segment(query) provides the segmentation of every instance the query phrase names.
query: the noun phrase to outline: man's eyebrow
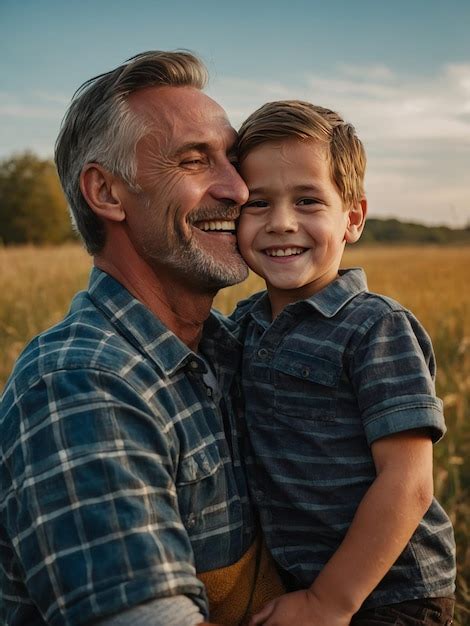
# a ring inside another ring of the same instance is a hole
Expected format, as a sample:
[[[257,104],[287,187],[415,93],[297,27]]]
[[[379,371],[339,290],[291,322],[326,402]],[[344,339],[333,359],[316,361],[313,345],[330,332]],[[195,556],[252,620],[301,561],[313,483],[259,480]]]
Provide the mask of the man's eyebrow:
[[[180,155],[185,152],[193,150],[201,152],[206,152],[210,149],[210,145],[205,142],[187,142],[181,146],[176,150],[175,155]]]

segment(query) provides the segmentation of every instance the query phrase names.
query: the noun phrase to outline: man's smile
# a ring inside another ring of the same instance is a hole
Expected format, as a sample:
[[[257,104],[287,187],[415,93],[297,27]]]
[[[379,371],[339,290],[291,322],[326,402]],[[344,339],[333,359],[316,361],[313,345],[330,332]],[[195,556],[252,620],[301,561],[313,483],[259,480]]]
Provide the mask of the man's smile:
[[[235,220],[223,220],[219,219],[217,220],[206,220],[200,221],[193,223],[194,227],[205,232],[217,232],[233,234],[235,233]]]

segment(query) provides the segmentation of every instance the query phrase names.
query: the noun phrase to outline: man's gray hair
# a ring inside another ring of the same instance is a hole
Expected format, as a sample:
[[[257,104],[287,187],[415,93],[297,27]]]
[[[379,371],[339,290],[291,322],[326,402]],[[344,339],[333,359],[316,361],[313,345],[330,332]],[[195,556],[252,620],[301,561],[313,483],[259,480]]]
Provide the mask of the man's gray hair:
[[[85,164],[94,162],[100,164],[112,173],[120,177],[134,189],[136,172],[135,151],[137,143],[147,130],[144,120],[131,111],[126,98],[132,93],[148,86],[188,86],[203,90],[207,80],[207,71],[202,61],[193,54],[186,51],[167,52],[163,51],[149,51],[134,56],[117,68],[88,80],[75,93],[70,106],[64,117],[55,147],[55,160],[62,185],[68,200],[74,225],[91,255],[99,252],[105,244],[105,231],[103,221],[91,210],[80,189],[80,175]]]

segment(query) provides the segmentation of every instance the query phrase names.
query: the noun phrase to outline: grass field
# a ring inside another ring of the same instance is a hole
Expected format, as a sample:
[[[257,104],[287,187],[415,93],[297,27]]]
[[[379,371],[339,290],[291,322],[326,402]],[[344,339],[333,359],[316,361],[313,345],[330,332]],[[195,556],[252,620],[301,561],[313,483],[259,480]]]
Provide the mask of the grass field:
[[[359,247],[347,251],[343,266],[362,266],[367,270],[370,289],[394,297],[414,312],[433,338],[438,364],[437,390],[445,405],[448,434],[435,448],[435,492],[454,523],[458,548],[458,615],[455,623],[464,626],[470,623],[470,594],[470,465],[470,428],[467,416],[470,409],[470,291],[468,287],[468,269],[470,265],[470,247]],[[0,248],[0,350],[3,356],[0,366],[0,387],[4,383],[15,359],[24,344],[38,332],[59,320],[67,310],[72,294],[85,287],[91,261],[77,244],[55,248],[20,247],[12,249]],[[216,307],[228,313],[237,301],[262,287],[262,283],[253,275],[244,284],[219,292],[215,302]]]

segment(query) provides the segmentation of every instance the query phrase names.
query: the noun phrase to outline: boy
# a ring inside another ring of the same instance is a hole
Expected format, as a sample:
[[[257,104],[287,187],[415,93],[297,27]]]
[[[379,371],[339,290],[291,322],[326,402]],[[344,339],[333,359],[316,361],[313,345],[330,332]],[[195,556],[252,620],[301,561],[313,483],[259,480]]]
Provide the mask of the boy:
[[[239,146],[240,170],[251,192],[238,223],[239,248],[249,266],[266,280],[267,290],[240,303],[234,315],[245,333],[243,373],[247,426],[255,457],[250,480],[268,546],[286,578],[289,590],[298,589],[268,604],[249,624],[326,626],[398,624],[448,624],[452,622],[455,569],[455,547],[451,522],[432,495],[432,446],[445,432],[441,403],[434,391],[435,362],[429,337],[413,315],[391,299],[368,292],[362,269],[338,270],[346,243],[355,243],[362,233],[367,207],[363,189],[366,155],[353,127],[329,110],[300,101],[267,103],[247,119],[240,130]]]

